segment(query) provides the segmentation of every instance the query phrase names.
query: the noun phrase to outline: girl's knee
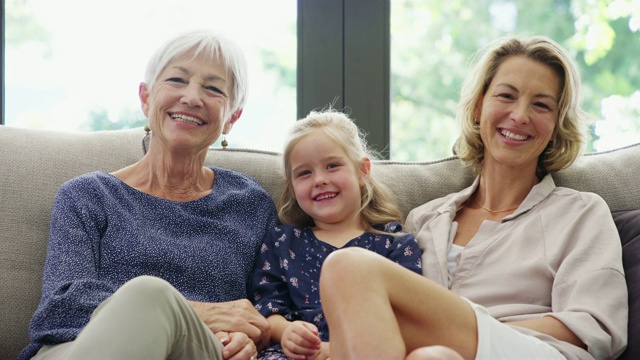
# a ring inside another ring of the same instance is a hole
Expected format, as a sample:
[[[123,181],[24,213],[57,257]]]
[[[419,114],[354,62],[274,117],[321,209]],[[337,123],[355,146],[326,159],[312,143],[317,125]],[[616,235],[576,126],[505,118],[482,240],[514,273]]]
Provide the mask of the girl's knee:
[[[331,276],[334,274],[340,277],[356,271],[360,265],[364,265],[362,263],[365,257],[362,255],[372,251],[357,247],[350,247],[335,251],[326,258],[322,266],[321,274],[326,277]]]
[[[372,251],[363,248],[355,247],[350,247],[335,251],[326,258],[321,269],[320,283],[321,287],[333,287],[339,284],[347,285],[353,283],[359,283],[363,280],[362,277],[373,277],[378,276],[374,273],[379,269],[378,262],[382,257]]]
[[[404,360],[464,360],[462,356],[454,350],[448,347],[436,345],[437,346],[428,346],[416,349],[409,354]]]

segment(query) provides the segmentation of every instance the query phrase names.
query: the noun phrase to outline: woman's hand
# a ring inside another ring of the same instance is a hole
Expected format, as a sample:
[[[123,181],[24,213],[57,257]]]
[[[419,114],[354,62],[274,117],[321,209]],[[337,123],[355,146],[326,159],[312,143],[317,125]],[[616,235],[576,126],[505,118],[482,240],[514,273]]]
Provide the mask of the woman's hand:
[[[263,349],[269,344],[270,334],[270,325],[266,319],[255,309],[249,300],[242,299],[236,301],[216,303],[207,303],[192,301],[189,302],[199,317],[211,330],[215,334],[221,331],[232,333],[238,332],[246,334],[254,343],[258,352]]]
[[[551,336],[556,339],[561,340],[582,348],[587,349],[586,344],[571,331],[566,325],[556,318],[551,316],[545,316],[541,318],[510,322],[506,322],[506,324],[528,328]]]
[[[230,332],[220,331],[215,334],[224,346],[222,352],[223,359],[228,360],[245,360],[247,359],[256,360],[258,355],[255,344],[245,333],[239,332]]]
[[[321,348],[321,341],[318,335],[318,331],[316,326],[310,323],[302,321],[293,321],[285,328],[280,341],[281,346],[285,355],[293,359],[299,359],[303,360],[309,358],[314,359],[316,354]]]
[[[322,341],[320,350],[316,352],[316,353],[312,359],[313,360],[329,360],[330,350],[329,342],[323,342]]]

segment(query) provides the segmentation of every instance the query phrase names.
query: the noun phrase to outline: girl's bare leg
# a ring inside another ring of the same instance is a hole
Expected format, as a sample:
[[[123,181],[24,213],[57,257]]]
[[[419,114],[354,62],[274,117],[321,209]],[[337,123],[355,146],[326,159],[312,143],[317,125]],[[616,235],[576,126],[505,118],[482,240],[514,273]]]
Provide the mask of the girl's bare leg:
[[[453,349],[466,359],[474,359],[476,351],[478,337],[474,312],[466,301],[443,287],[371,251],[360,248],[345,248],[332,253],[323,264],[320,282],[320,290],[323,308],[331,333],[331,360],[384,358],[389,359],[404,359],[406,355],[416,349],[427,346],[440,345]]]
[[[464,360],[462,356],[452,349],[444,346],[435,345],[437,346],[430,346],[419,348],[411,352],[404,360]]]

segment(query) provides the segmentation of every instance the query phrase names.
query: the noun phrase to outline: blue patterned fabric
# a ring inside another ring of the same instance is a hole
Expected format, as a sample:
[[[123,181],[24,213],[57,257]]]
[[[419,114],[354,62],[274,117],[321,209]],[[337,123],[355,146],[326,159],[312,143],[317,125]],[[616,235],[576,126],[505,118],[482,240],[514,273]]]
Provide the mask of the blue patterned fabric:
[[[274,228],[261,246],[256,263],[253,278],[252,299],[256,308],[266,317],[272,314],[280,314],[290,321],[301,320],[315,324],[318,328],[321,341],[329,341],[329,332],[321,307],[319,292],[319,280],[321,267],[327,256],[338,248],[316,238],[311,228],[286,225],[281,225]],[[422,274],[421,252],[413,235],[402,231],[402,226],[396,222],[373,226],[378,230],[383,230],[390,233],[400,233],[395,236],[366,232],[360,236],[349,241],[344,247],[362,247],[382,255],[417,273]],[[274,345],[274,347],[264,351],[261,356],[281,351],[279,345]]]
[[[212,167],[216,175],[212,194],[194,201],[179,202],[158,198],[132,188],[107,172],[93,172],[71,180],[61,186],[54,201],[49,242],[43,281],[43,296],[30,324],[31,343],[21,354],[21,358],[30,358],[43,345],[56,344],[73,340],[87,323],[93,310],[127,281],[141,275],[152,275],[167,280],[189,300],[205,302],[220,302],[246,298],[256,254],[265,237],[276,224],[277,216],[272,198],[254,179],[233,171]]]

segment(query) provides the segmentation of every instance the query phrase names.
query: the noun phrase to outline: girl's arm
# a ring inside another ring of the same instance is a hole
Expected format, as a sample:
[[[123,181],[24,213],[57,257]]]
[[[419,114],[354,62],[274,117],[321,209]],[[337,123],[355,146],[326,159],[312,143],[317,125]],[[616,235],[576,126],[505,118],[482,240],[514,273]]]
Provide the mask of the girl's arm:
[[[268,317],[273,314],[285,315],[289,312],[292,306],[292,302],[290,298],[290,293],[285,279],[283,279],[286,275],[280,264],[280,260],[283,255],[281,253],[283,246],[279,244],[275,245],[279,240],[282,235],[281,226],[276,226],[265,239],[259,250],[254,266],[252,277],[251,289],[249,293],[250,299],[256,308],[264,317]]]
[[[268,320],[272,316],[277,316],[281,317],[289,312],[293,305],[286,280],[283,279],[286,275],[280,265],[281,251],[284,246],[274,246],[282,235],[281,226],[275,226],[265,238],[259,249],[256,259],[253,271],[250,291],[248,293],[251,301],[260,314]],[[270,340],[274,341],[274,328],[270,323]],[[259,350],[269,345],[263,346],[260,343]]]
[[[309,356],[313,356],[321,347],[321,341],[318,335],[318,331],[316,326],[310,323],[302,321],[295,321],[291,322],[280,315],[274,314],[267,318],[271,326],[271,338],[274,343],[279,343],[284,351],[285,355],[291,358],[304,360]]]
[[[422,258],[421,260],[422,252],[413,234],[409,233],[402,233],[394,238],[391,250],[386,257],[416,273],[422,275]],[[403,231],[399,224],[396,229],[399,232]]]

